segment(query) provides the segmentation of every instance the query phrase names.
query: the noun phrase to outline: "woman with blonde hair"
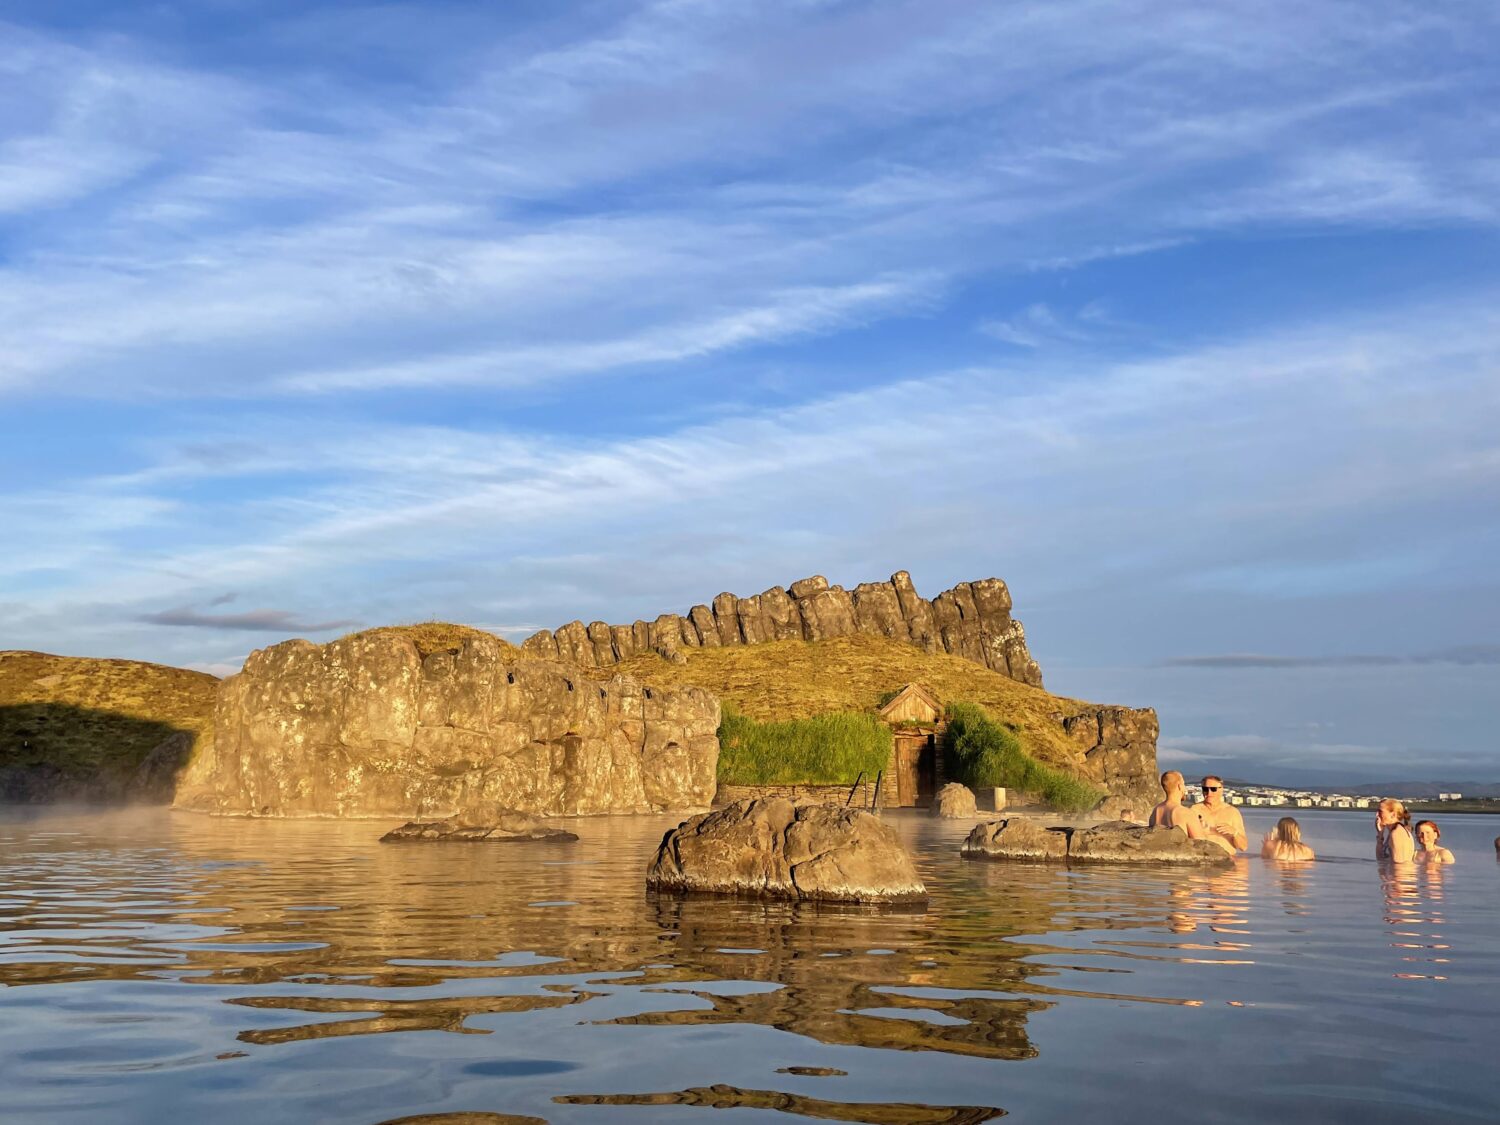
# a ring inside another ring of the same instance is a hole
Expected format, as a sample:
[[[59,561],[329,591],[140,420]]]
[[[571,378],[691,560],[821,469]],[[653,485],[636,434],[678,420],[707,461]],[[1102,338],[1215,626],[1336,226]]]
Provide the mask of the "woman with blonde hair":
[[[1452,864],[1456,860],[1450,850],[1437,844],[1441,834],[1437,825],[1432,820],[1424,820],[1417,823],[1415,830],[1416,839],[1420,846],[1420,850],[1416,857],[1418,862],[1433,864]]]
[[[1388,798],[1380,801],[1377,807],[1377,828],[1376,859],[1398,862],[1410,862],[1414,859],[1415,847],[1410,825],[1410,814],[1399,800]]]
[[[1267,833],[1263,841],[1261,854],[1263,858],[1287,862],[1309,861],[1315,858],[1313,850],[1301,841],[1300,825],[1293,817],[1282,817],[1272,830]]]

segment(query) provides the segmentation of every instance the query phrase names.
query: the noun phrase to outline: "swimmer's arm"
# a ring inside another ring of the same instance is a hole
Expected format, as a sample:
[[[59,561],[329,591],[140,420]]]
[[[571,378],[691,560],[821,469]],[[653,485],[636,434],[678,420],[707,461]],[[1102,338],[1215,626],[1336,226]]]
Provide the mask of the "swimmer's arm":
[[[1237,826],[1229,836],[1237,851],[1244,851],[1248,849],[1248,837],[1245,830],[1242,816],[1236,815],[1235,819]]]

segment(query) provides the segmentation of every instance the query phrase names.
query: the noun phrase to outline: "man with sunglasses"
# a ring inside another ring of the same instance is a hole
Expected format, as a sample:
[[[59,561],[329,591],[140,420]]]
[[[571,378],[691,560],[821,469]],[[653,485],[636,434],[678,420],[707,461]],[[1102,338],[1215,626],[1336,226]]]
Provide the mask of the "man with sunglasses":
[[[1223,798],[1223,780],[1216,776],[1210,775],[1203,778],[1201,783],[1203,799],[1197,810],[1203,824],[1209,831],[1211,837],[1233,855],[1247,849],[1248,841],[1242,816],[1238,809],[1226,803]]]

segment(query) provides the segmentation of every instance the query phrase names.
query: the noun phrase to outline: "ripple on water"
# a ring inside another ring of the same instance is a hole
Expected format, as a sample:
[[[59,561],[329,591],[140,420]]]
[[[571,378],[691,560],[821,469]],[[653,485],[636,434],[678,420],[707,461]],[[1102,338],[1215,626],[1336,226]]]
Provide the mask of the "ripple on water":
[[[1006,1108],[1038,1119],[1116,1119],[1121,1104],[1164,1110],[1159,1063],[1172,1060],[1172,1102],[1222,1096],[1215,1075],[1234,1074],[1236,1113],[1293,1123],[1356,1114],[1362,1122],[1496,1119],[1496,1097],[1487,1079],[1500,977],[1500,871],[1479,861],[1459,819],[1442,827],[1461,855],[1454,871],[1382,871],[1367,858],[1364,821],[1306,817],[1304,831],[1330,860],[1292,871],[1248,861],[1218,874],[972,863],[957,858],[958,830],[923,815],[886,818],[912,844],[932,896],[924,913],[644,895],[640,872],[668,822],[659,818],[597,818],[576,824],[578,859],[542,862],[528,849],[381,849],[368,826],[91,813],[52,838],[9,824],[0,836],[0,1082],[16,1120],[160,1125],[160,1105],[223,1125],[262,1125],[266,1118],[354,1125],[616,1120],[719,1121],[727,1109],[879,1123],[987,1121]]]

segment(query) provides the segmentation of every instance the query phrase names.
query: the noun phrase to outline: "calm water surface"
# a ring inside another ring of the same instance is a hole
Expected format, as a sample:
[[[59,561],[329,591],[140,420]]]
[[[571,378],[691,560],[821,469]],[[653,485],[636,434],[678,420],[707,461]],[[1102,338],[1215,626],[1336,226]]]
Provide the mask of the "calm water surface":
[[[642,870],[661,833],[679,818],[598,818],[576,821],[577,845],[378,845],[385,824],[228,821],[152,810],[0,819],[0,1121],[375,1125],[409,1116],[469,1113],[462,1122],[757,1122],[805,1118],[854,1122],[1123,1121],[1170,1112],[1198,1121],[1494,1121],[1500,1118],[1500,875],[1492,845],[1500,817],[1447,816],[1443,836],[1460,861],[1450,870],[1390,872],[1370,859],[1370,816],[1304,812],[1299,818],[1321,861],[1298,869],[1248,859],[1221,873],[1027,866],[961,861],[956,846],[970,825],[887,813],[916,853],[932,897],[925,913],[647,898]],[[1254,840],[1278,815],[1247,813]]]

